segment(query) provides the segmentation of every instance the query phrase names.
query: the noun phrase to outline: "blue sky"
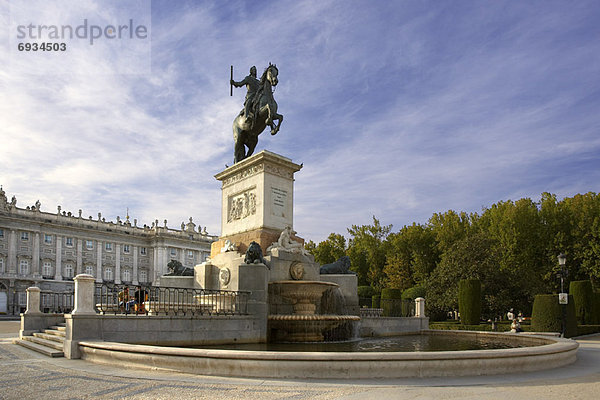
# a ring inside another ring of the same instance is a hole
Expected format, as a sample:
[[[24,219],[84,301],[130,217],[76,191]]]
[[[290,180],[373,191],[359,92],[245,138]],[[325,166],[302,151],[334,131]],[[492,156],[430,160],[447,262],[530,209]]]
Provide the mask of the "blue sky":
[[[34,11],[30,3],[16,0],[2,3],[0,41],[0,182],[9,196],[16,195],[20,206],[32,205],[39,198],[44,211],[66,210],[96,217],[99,211],[109,220],[125,216],[127,207],[141,225],[167,218],[172,228],[191,217],[212,234],[220,234],[220,186],[213,176],[233,161],[232,120],[243,104],[245,89],[238,89],[229,97],[229,65],[234,64],[236,81],[242,79],[253,64],[261,72],[271,61],[279,67],[279,84],[274,94],[285,120],[278,135],[261,134],[257,150],[270,150],[305,165],[296,175],[294,228],[300,236],[319,242],[332,232],[345,234],[349,225],[371,223],[373,215],[396,230],[413,222],[425,223],[433,213],[449,210],[476,212],[498,201],[531,196],[536,201],[544,190],[562,197],[598,190],[600,167],[600,4],[596,1],[273,1],[151,1],[116,2],[83,0],[42,1]],[[133,19],[149,22],[150,38],[126,49],[105,41],[91,47],[69,42],[73,50],[67,55],[28,55],[17,52],[14,25],[26,17],[40,24],[74,23],[84,18],[105,23]]]

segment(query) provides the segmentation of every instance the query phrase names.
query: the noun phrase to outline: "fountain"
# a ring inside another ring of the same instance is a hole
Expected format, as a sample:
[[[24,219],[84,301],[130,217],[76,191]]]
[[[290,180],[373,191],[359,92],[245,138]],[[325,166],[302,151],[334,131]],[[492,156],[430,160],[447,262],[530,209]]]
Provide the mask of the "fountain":
[[[271,335],[271,341],[298,342],[324,342],[324,332],[329,331],[348,321],[359,321],[360,317],[351,315],[324,315],[316,314],[316,303],[320,302],[324,292],[330,289],[339,287],[339,285],[331,282],[286,280],[269,282],[270,293],[276,293],[283,298],[291,302],[293,306],[293,314],[269,314],[268,319]]]
[[[237,163],[216,176],[222,183],[222,237],[213,246],[210,260],[195,266],[194,277],[184,277],[193,287],[245,292],[248,296],[247,315],[200,319],[184,317],[112,318],[119,324],[106,324],[107,328],[127,324],[128,328],[111,331],[100,325],[94,331],[76,332],[73,324],[80,319],[88,327],[90,315],[72,316],[67,322],[71,337],[76,334],[87,339],[71,342],[84,359],[95,362],[147,369],[164,368],[174,371],[206,375],[272,378],[322,378],[345,379],[475,375],[533,371],[567,365],[576,360],[577,342],[565,339],[513,334],[427,330],[428,321],[421,309],[414,318],[366,318],[358,320],[357,276],[335,272],[322,275],[312,256],[306,253],[292,230],[293,175],[301,166],[273,153],[262,152]],[[263,344],[267,342],[311,342],[322,342],[348,325],[360,325],[360,337],[403,335],[409,332],[433,338],[469,337],[475,340],[482,338],[497,342],[519,343],[527,347],[486,350],[412,352],[398,351],[357,352],[232,350],[171,347],[225,344]],[[205,300],[201,297],[195,301],[201,307]],[[123,332],[129,332],[129,339],[123,339]]]

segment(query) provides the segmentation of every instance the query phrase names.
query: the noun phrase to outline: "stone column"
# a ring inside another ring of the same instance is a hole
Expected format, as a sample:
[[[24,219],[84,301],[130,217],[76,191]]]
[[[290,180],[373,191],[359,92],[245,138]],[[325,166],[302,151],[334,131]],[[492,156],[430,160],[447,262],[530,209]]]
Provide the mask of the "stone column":
[[[180,260],[181,264],[185,266],[186,264],[186,258],[187,254],[186,253],[186,249],[185,249],[181,248],[183,249],[178,249],[180,253],[179,258],[179,262]]]
[[[77,238],[77,244],[76,263],[76,267],[75,276],[80,274],[83,272],[82,269],[82,255],[83,249],[82,251],[83,245],[83,239]]]
[[[158,249],[154,247],[151,251],[152,251],[152,261],[150,274],[149,279],[152,283],[152,284],[156,284],[153,282],[157,282],[158,274],[158,266],[157,268],[158,262]]]
[[[35,232],[33,236],[33,240],[32,261],[32,272],[31,272],[34,277],[41,277],[40,264],[40,236],[39,232]]]
[[[102,260],[103,242],[99,241],[97,241],[97,250],[96,271],[96,282],[97,282],[101,283],[103,279],[102,270]]]
[[[62,280],[62,237],[61,237],[57,235],[56,238],[56,254],[55,271],[55,275],[54,279],[57,280]]]
[[[17,245],[16,230],[10,230],[9,233],[8,264],[7,272],[12,273],[17,273]]]
[[[421,297],[419,297],[415,299],[415,317],[424,318],[425,316],[425,299]]]
[[[160,277],[166,272],[166,264],[165,260],[166,256],[166,248],[162,246],[156,248],[155,254],[156,254],[155,258],[156,262],[154,266],[154,282],[157,282]]]
[[[133,285],[137,285],[139,284],[138,279],[138,251],[139,251],[137,246],[132,246],[133,252],[133,270],[132,283]]]
[[[40,310],[40,305],[41,289],[37,287],[30,287],[26,289],[27,295],[27,308],[24,314],[35,315],[42,314]]]
[[[121,255],[121,245],[119,244],[115,244],[115,273],[114,280],[115,284],[120,284],[121,282],[121,273],[120,269]]]

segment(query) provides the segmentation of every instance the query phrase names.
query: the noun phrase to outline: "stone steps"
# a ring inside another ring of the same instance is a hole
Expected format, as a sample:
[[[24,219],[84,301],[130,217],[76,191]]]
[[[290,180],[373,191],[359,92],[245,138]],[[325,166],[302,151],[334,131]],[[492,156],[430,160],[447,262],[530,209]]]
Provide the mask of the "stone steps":
[[[58,350],[26,340],[20,339],[15,339],[14,343],[30,349],[45,355],[49,357],[64,357],[64,354],[62,350]]]
[[[31,336],[25,336],[20,339],[15,340],[14,343],[38,352],[50,357],[64,357],[63,348],[66,332],[66,323],[59,323],[59,324],[43,330],[43,332],[36,332]]]
[[[66,332],[65,331],[61,331],[50,329],[46,329],[42,332],[48,335],[51,335],[64,338],[66,336]]]
[[[63,342],[58,342],[51,340],[49,340],[35,336],[25,336],[21,339],[23,340],[34,343],[57,350],[62,351],[63,349]]]
[[[64,341],[64,335],[59,335],[51,334],[44,332],[45,333],[41,333],[35,332],[37,333],[33,333],[33,336],[39,338],[49,341],[57,342],[62,344]]]

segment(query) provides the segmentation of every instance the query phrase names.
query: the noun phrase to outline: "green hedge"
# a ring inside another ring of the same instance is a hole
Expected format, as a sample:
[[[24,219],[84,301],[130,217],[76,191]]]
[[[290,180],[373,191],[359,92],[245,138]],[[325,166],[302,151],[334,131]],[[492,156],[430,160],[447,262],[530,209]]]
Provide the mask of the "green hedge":
[[[596,313],[595,298],[592,286],[591,281],[587,280],[582,280],[580,281],[572,281],[570,284],[569,290],[573,297],[578,324],[583,325],[590,324],[594,324],[598,322]]]
[[[358,297],[369,298],[373,297],[372,296],[377,294],[377,292],[373,287],[369,286],[359,286],[357,287]]]
[[[563,306],[558,303],[558,294],[545,294],[543,295],[536,295],[534,300],[532,314],[532,330],[536,332],[562,332]],[[577,335],[577,322],[575,310],[575,303],[572,295],[568,295],[568,304],[566,307],[566,328],[565,337],[572,337]]]
[[[402,316],[402,289],[386,288],[381,291],[381,307],[383,310],[383,316],[390,317]]]
[[[577,332],[578,336],[581,335],[586,335],[591,334],[600,333],[600,325],[578,325],[577,328]]]
[[[381,295],[373,295],[372,298],[372,308],[380,308],[381,306]]]
[[[475,279],[468,279],[459,281],[459,289],[458,298],[460,318],[463,325],[479,325],[481,314],[481,284],[479,280]]]
[[[420,297],[425,298],[426,296],[426,288],[423,286],[414,286],[403,291],[402,295],[402,299],[414,301],[416,298]]]

